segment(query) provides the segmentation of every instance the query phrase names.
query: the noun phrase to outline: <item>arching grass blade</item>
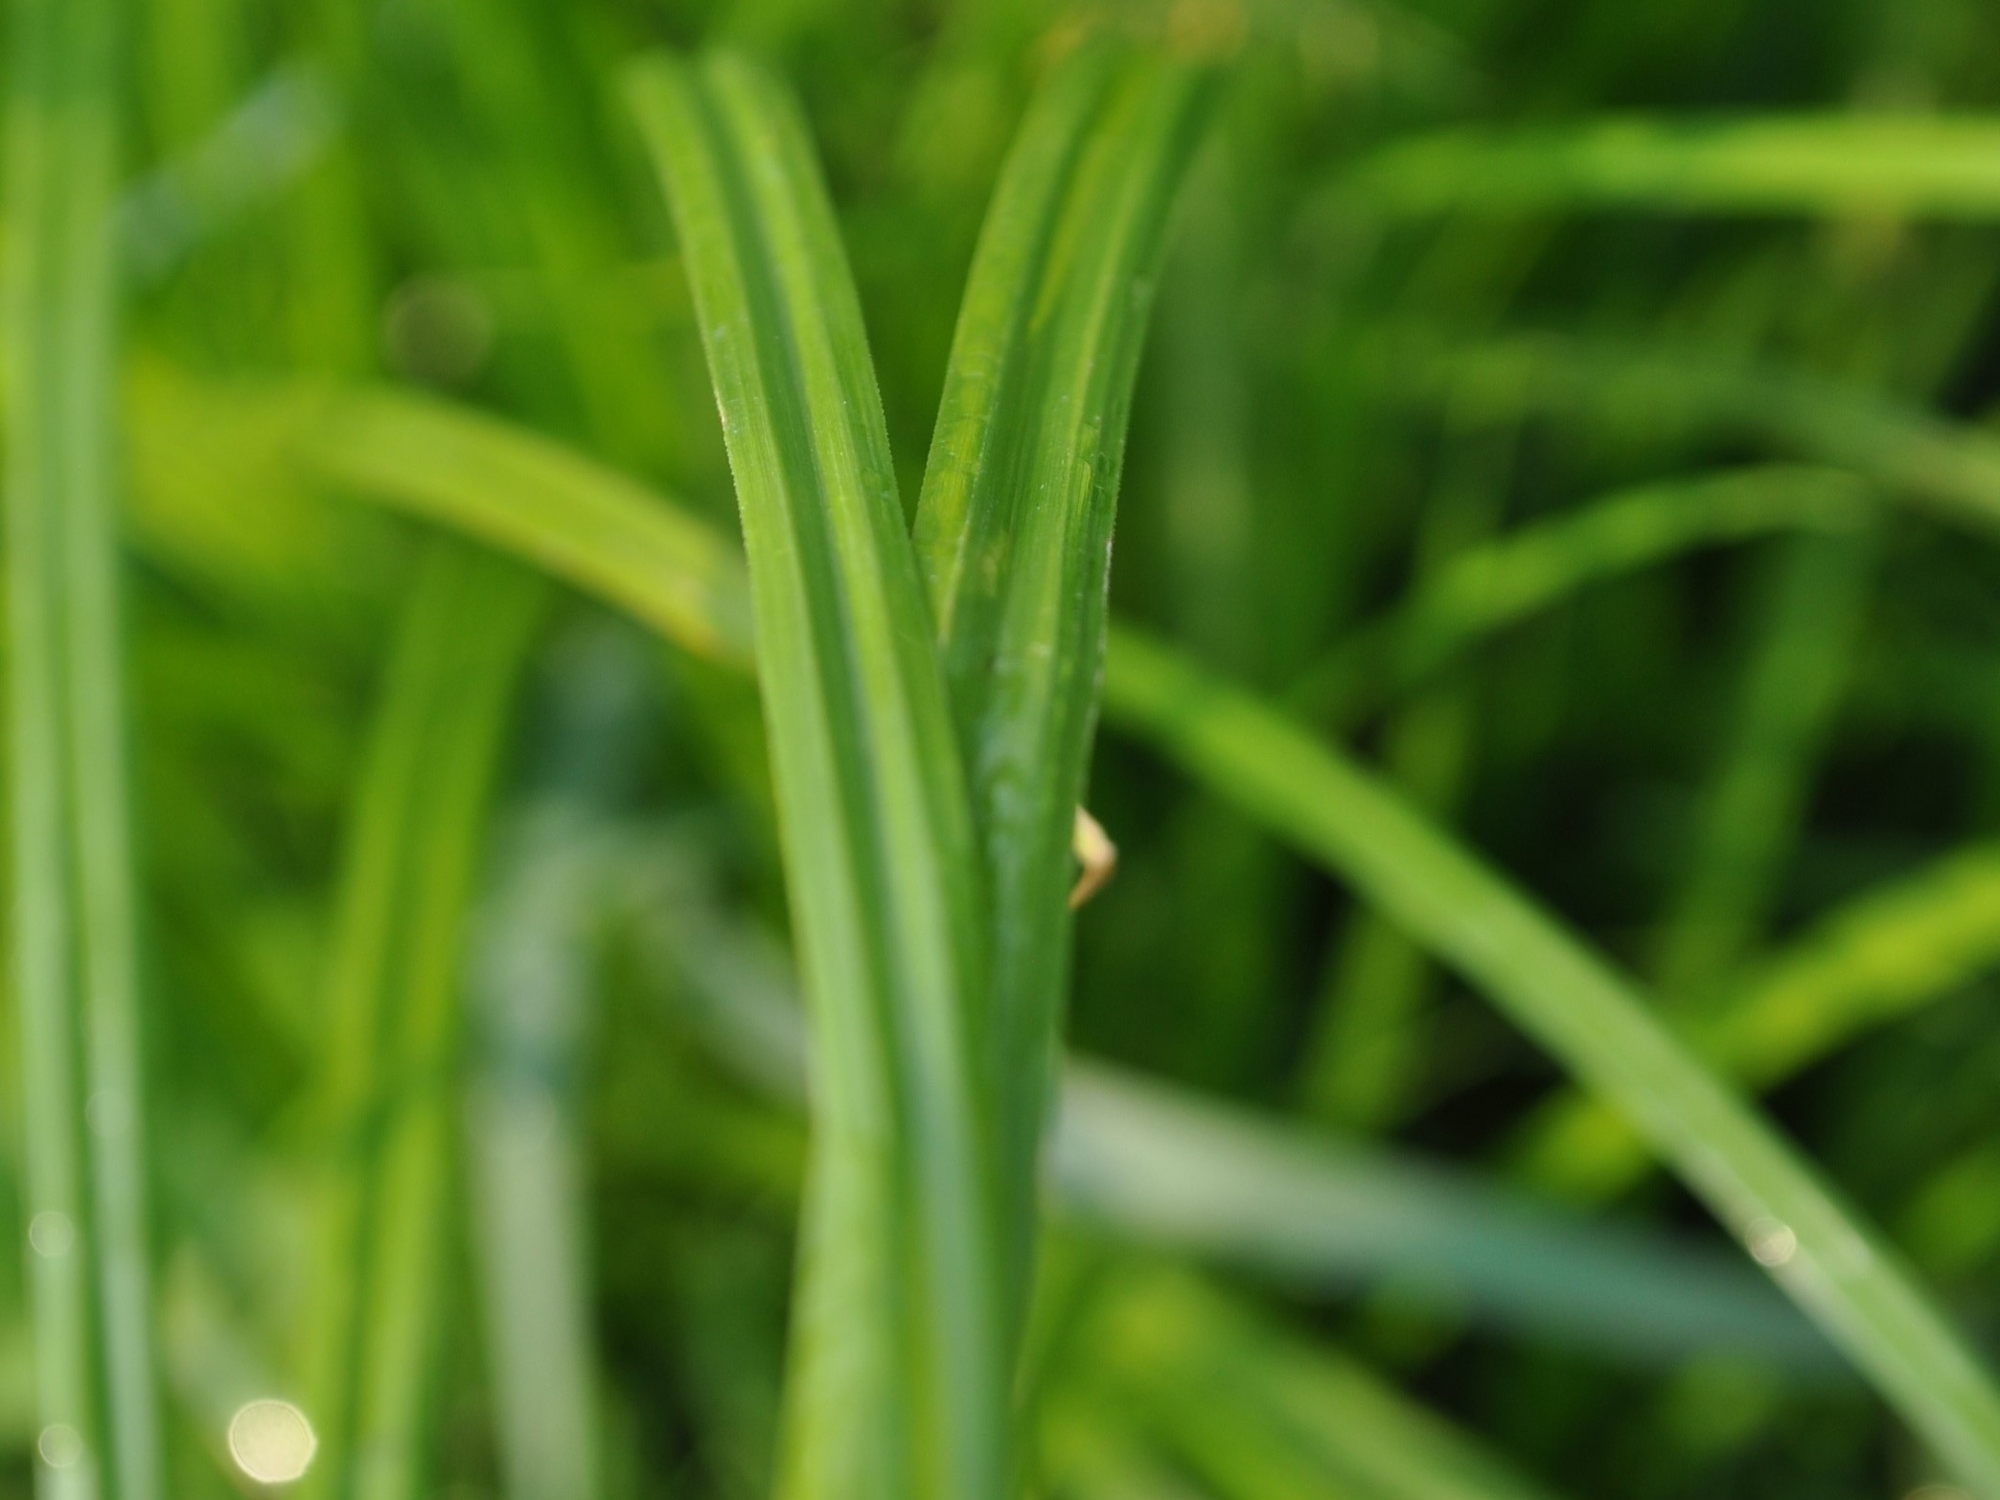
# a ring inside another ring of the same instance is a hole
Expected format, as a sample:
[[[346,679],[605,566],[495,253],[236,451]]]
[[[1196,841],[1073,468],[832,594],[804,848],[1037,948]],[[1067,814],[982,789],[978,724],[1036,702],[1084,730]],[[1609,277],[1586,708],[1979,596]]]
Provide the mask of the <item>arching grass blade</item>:
[[[1471,130],[1405,139],[1364,160],[1334,191],[1336,198],[1405,213],[1460,209],[1512,212],[1607,207],[1710,214],[1898,214],[1984,222],[2000,216],[2000,121],[1987,117],[1927,118],[1860,113],[1739,120],[1609,119],[1564,128],[1512,133]]]
[[[1879,1242],[1783,1140],[1674,1039],[1633,986],[1504,880],[1412,814],[1365,772],[1259,703],[1129,630],[1115,639],[1107,682],[1106,713],[1341,876],[1480,987],[1592,1089],[1616,1103],[1735,1235],[1741,1237],[1938,1453],[1985,1493],[2000,1493],[2000,1403],[1989,1378],[1887,1246]]]

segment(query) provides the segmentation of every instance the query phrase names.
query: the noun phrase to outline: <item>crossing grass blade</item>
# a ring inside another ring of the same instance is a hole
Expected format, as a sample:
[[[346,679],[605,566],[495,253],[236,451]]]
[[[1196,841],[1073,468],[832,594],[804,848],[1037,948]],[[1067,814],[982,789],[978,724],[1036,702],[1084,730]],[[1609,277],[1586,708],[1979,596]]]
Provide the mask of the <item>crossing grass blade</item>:
[[[999,1166],[1009,1235],[1009,1283],[1017,1306],[1026,1291],[1037,1158],[1068,968],[1068,851],[1094,733],[1112,524],[1134,377],[1173,205],[1203,120],[1208,75],[1173,63],[1088,49],[1070,59],[1042,89],[1018,135],[991,202],[965,294],[915,522],[915,537],[971,786],[992,908],[991,1038],[1002,1118]]]
[[[1737,966],[1767,922],[1785,860],[1797,839],[1806,803],[1847,682],[1871,593],[1876,549],[1867,537],[1800,537],[1788,543],[1775,565],[1735,704],[1733,724],[1705,794],[1689,861],[1664,919],[1651,980],[1672,1006],[1687,1003]]]
[[[1823,917],[1804,935],[1686,1014],[1681,1023],[1690,1044],[1715,1068],[1759,1090],[1776,1086],[1849,1041],[1867,1027],[1882,1024],[1961,989],[2000,963],[2000,849],[1981,843],[1954,852],[1902,879],[1865,893]],[[1625,1121],[1596,1101],[1568,1095],[1545,1106],[1529,1129],[1521,1163],[1538,1181],[1577,1196],[1608,1196],[1638,1179],[1650,1161],[1645,1145]]]
[[[1619,207],[1669,212],[1729,214],[1873,214],[1987,222],[2000,215],[2000,119],[1973,117],[1855,115],[1737,120],[1604,119],[1561,129],[1450,132],[1399,141],[1347,172],[1332,196],[1403,214],[1463,209],[1508,211]]]
[[[1297,1077],[1298,1098],[1316,1117],[1349,1130],[1380,1130],[1406,1110],[1427,1046],[1438,974],[1430,956],[1378,913],[1362,909],[1350,914],[1323,960]],[[1385,717],[1380,736],[1381,767],[1413,805],[1449,827],[1470,791],[1477,746],[1474,686],[1462,676],[1433,683]],[[1507,427],[1485,435],[1453,431],[1446,444],[1451,456],[1429,488],[1417,537],[1411,589],[1419,591],[1458,558],[1492,538],[1504,507],[1507,488],[1519,466],[1520,432]]]
[[[1436,569],[1385,617],[1355,629],[1292,686],[1286,699],[1303,716],[1351,725],[1388,696],[1400,696],[1433,677],[1474,645],[1596,584],[1685,556],[1696,549],[1790,533],[1837,536],[1864,529],[1873,511],[1867,485],[1846,471],[1797,465],[1771,465],[1640,486],[1468,548]]]
[[[5,269],[6,517],[14,922],[11,971],[20,1014],[26,1131],[25,1189],[42,1461],[37,1483],[46,1495],[151,1500],[161,1492],[148,1232],[137,881],[128,794],[112,395],[118,330],[113,199],[121,125],[118,63],[125,8],[111,0],[24,0],[8,13],[10,101],[6,130],[7,255]]]
[[[459,1118],[455,1081],[462,929],[514,684],[539,612],[542,584],[516,568],[445,538],[429,544],[407,603],[348,832],[328,981],[317,1116],[316,1258],[303,1352],[306,1407],[320,1434],[322,1454],[308,1475],[309,1494],[333,1500],[404,1500],[424,1491],[425,1438],[433,1415],[429,1385],[453,1135]]]
[[[1639,424],[1653,435],[1744,436],[1872,480],[1890,500],[1989,541],[2000,527],[2000,440],[1975,427],[1947,419],[1865,386],[1774,363],[1740,361],[1698,347],[1640,346],[1540,332],[1443,343],[1436,331],[1402,325],[1354,339],[1355,369],[1391,398],[1449,404],[1496,421],[1552,412],[1584,415],[1602,421]]]
[[[1365,772],[1259,703],[1133,631],[1115,637],[1106,687],[1106,717],[1126,733],[1135,733],[1275,832],[1325,864],[1483,990],[1591,1089],[1616,1105],[1730,1229],[1772,1266],[1780,1281],[1935,1450],[1981,1493],[2000,1493],[2000,1402],[1987,1375],[1888,1247],[1879,1241],[1788,1146],[1670,1034],[1634,986],[1505,881],[1423,822]]]
[[[1096,1334],[1088,1358],[1098,1378],[1138,1413],[1135,1426],[1199,1471],[1223,1500],[1273,1500],[1301,1494],[1358,1495],[1374,1500],[1546,1500],[1548,1492],[1359,1363],[1326,1347],[1285,1336],[1247,1309],[1188,1275],[1155,1268],[1120,1267],[1105,1275],[1087,1313]]]
[[[1388,1274],[1402,1287],[1462,1302],[1477,1319],[1631,1362],[1728,1351],[1803,1375],[1824,1375],[1831,1352],[1816,1331],[1751,1272],[1699,1250],[1565,1218],[1506,1195],[1485,1190],[1413,1155],[1359,1150],[1102,1065],[1073,1060],[1065,1072],[1060,1116],[1050,1142],[1049,1171],[1067,1218],[1138,1245],[1266,1274],[1281,1284],[1313,1289],[1364,1286]]]
[[[750,564],[760,674],[792,907],[821,1069],[815,1080],[813,1151],[793,1332],[779,1489],[792,1498],[929,1496],[997,1500],[1009,1480],[1009,1382],[1001,1222],[997,1216],[984,898],[965,783],[916,560],[905,529],[859,308],[803,121],[772,79],[736,57],[689,64],[657,58],[632,75],[631,99],[668,191],[721,410]]]
[[[324,481],[377,496],[393,495],[408,513],[453,530],[469,531],[500,550],[534,553],[541,566],[559,575],[581,576],[610,603],[630,611],[696,655],[746,667],[752,654],[749,601],[738,551],[681,505],[654,503],[650,491],[563,446],[506,423],[439,399],[385,392],[303,397],[294,420],[300,456]],[[560,514],[559,527],[539,523],[549,514]]]

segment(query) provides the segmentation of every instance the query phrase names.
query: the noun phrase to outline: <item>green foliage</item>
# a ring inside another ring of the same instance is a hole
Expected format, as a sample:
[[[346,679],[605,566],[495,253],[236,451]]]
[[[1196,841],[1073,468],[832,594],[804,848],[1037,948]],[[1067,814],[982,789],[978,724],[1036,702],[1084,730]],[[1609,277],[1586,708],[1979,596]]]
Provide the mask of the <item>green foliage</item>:
[[[1674,1040],[1632,986],[1494,874],[1438,836],[1368,775],[1267,710],[1136,634],[1120,636],[1107,686],[1107,710],[1116,724],[1137,728],[1256,817],[1350,879],[1378,905],[1475,981],[1594,1090],[1612,1102],[1761,1259],[1780,1269],[1782,1283],[1957,1467],[1986,1486],[2000,1485],[2000,1400],[1974,1359],[1897,1262],[1791,1149]]]
[[[10,960],[0,1194],[20,1209],[21,1259],[0,1258],[0,1494],[224,1496],[295,1470],[314,1496],[627,1500],[650,1495],[1372,1497],[2000,1495],[2000,1434],[1981,1293],[2000,1255],[1991,1026],[2000,778],[2000,450],[1992,437],[1995,18],[1956,0],[1797,14],[1768,0],[1658,7],[1269,0],[841,6],[321,0],[17,0],[9,19],[4,281]],[[1070,910],[1083,803],[1120,846],[1117,877]]]
[[[145,1162],[147,1099],[142,1075],[139,919],[126,757],[127,719],[116,530],[112,387],[118,350],[114,199],[122,112],[117,89],[120,5],[23,4],[10,11],[6,199],[12,223],[5,272],[6,494],[13,929],[11,947],[25,1113],[23,1206],[34,1309],[39,1446],[53,1494],[88,1498],[106,1492],[147,1500],[161,1492]]]

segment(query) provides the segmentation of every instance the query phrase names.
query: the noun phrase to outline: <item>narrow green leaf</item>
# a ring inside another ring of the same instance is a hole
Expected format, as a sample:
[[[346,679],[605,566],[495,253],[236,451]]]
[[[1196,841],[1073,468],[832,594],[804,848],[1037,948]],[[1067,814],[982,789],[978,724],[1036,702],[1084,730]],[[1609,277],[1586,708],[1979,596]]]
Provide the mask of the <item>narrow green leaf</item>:
[[[1365,772],[1259,703],[1133,632],[1121,632],[1111,653],[1105,711],[1250,814],[1337,872],[1486,992],[1593,1090],[1615,1103],[1731,1230],[1746,1243],[1938,1452],[1983,1493],[2000,1494],[2000,1404],[1988,1377],[1893,1254],[1830,1192],[1795,1152],[1674,1039],[1634,987],[1529,900],[1408,810]]]
[[[1334,193],[1403,214],[1465,208],[1510,211],[1608,206],[1697,213],[1908,215],[1983,222],[2000,216],[2000,121],[1992,118],[1856,114],[1739,120],[1612,119],[1556,129],[1511,132],[1470,130],[1415,137],[1384,149],[1347,174]]]
[[[1009,1365],[985,1034],[986,930],[969,807],[916,562],[904,525],[857,300],[802,120],[775,82],[743,61],[721,56],[693,68],[661,58],[633,75],[632,101],[668,188],[720,406],[749,558],[759,660],[790,893],[821,1067],[780,1486],[787,1496],[996,1498],[1008,1483]]]
[[[462,90],[464,117],[446,116],[400,145],[400,154],[418,155],[432,137],[430,173],[469,168],[475,180],[449,193],[414,185],[417,210],[430,209],[440,241],[458,245],[457,259],[501,256],[501,263],[526,262],[549,309],[559,352],[557,360],[522,360],[513,373],[517,388],[534,388],[537,413],[547,421],[573,402],[573,420],[599,451],[631,464],[679,459],[690,414],[700,416],[691,390],[669,380],[651,329],[633,315],[628,299],[605,295],[606,279],[625,273],[628,255],[600,143],[592,137],[599,106],[564,11],[530,0],[457,1],[438,7],[440,39],[449,47],[454,77]],[[467,217],[459,199],[469,189],[487,197],[490,216],[474,239],[453,221]],[[539,365],[559,365],[567,391],[552,387]]]
[[[1867,487],[1852,475],[1834,469],[1773,465],[1638,486],[1467,549],[1440,566],[1388,615],[1351,633],[1292,687],[1287,699],[1301,715],[1352,724],[1389,696],[1402,694],[1430,679],[1479,642],[1598,583],[1675,559],[1695,549],[1796,531],[1836,536],[1863,528],[1871,513]]]
[[[408,601],[348,831],[328,980],[317,1121],[320,1131],[312,1296],[304,1351],[307,1412],[321,1436],[321,1454],[307,1478],[310,1494],[336,1500],[404,1500],[423,1492],[432,1344],[443,1229],[450,1204],[450,1141],[459,1119],[455,1086],[462,931],[513,688],[540,610],[540,580],[449,539],[430,544]]]
[[[1431,956],[1378,912],[1362,908],[1350,913],[1328,948],[1297,1075],[1299,1099],[1313,1115],[1338,1127],[1365,1131],[1389,1128],[1409,1107],[1432,1029],[1431,999],[1440,978]],[[1477,707],[1474,686],[1463,676],[1434,683],[1384,719],[1379,739],[1382,770],[1412,804],[1447,827],[1469,793],[1477,750]],[[1468,552],[1493,539],[1518,462],[1521,432],[1507,426],[1484,434],[1447,429],[1446,458],[1424,501],[1416,539],[1412,590],[1421,598],[1427,585]]]
[[[577,579],[695,654],[746,666],[751,654],[750,604],[737,549],[678,504],[660,504],[641,486],[555,443],[460,406],[413,394],[382,392],[306,399],[299,425],[305,461],[325,480],[376,496],[394,496],[408,513],[452,529],[469,531],[500,550],[527,554],[552,574]]]
[[[118,61],[126,8],[112,0],[24,0],[11,9],[6,173],[7,249],[5,270],[6,518],[13,869],[13,983],[20,1008],[26,1132],[25,1195],[40,1421],[38,1488],[45,1496],[150,1500],[161,1492],[150,1286],[136,871],[128,802],[112,380],[118,335],[113,200],[119,140]]]
[[[1825,916],[1792,945],[1766,959],[1680,1022],[1691,1045],[1714,1066],[1760,1091],[1783,1082],[1864,1031],[1956,991],[2000,964],[2000,847],[1976,845],[1952,853],[1904,878],[1865,893]],[[1536,1178],[1574,1195],[1607,1196],[1636,1181],[1651,1160],[1644,1143],[1621,1117],[1583,1096],[1566,1096],[1545,1107],[1532,1128],[1522,1159]]]
[[[1069,846],[1095,725],[1111,532],[1133,382],[1172,207],[1202,122],[1207,74],[1147,59],[1123,61],[1089,49],[1070,59],[1039,92],[1006,163],[984,224],[955,338],[914,530],[974,797],[992,902],[992,1044],[1003,1120],[1000,1159],[1014,1298],[1025,1297],[1037,1155],[1067,974]]]
[[[1353,341],[1358,370],[1388,396],[1449,402],[1453,409],[1498,421],[1544,412],[1579,413],[1655,437],[1730,434],[1751,437],[1875,481],[1889,498],[1989,539],[2000,529],[2000,439],[1865,387],[1794,368],[1736,360],[1694,347],[1644,347],[1537,332],[1495,338],[1447,341],[1436,330],[1388,327]]]
[[[1653,983],[1673,1006],[1688,1002],[1737,966],[1746,951],[1761,936],[1787,856],[1795,844],[1822,750],[1846,685],[1873,580],[1875,549],[1865,537],[1804,537],[1789,542],[1775,569],[1754,647],[1743,672],[1732,725],[1703,802],[1688,866],[1663,922]]]
[[[1406,1154],[1365,1152],[1105,1067],[1073,1060],[1064,1077],[1061,1110],[1050,1144],[1050,1167],[1066,1216],[1145,1245],[1257,1271],[1297,1287],[1348,1287],[1387,1277],[1402,1289],[1468,1305],[1479,1319],[1627,1358],[1670,1359],[1727,1350],[1802,1371],[1823,1371],[1829,1352],[1823,1339],[1754,1277],[1723,1260],[1658,1239],[1565,1219]]]
[[[1085,1357],[1106,1371],[1105,1379],[1141,1408],[1140,1426],[1201,1471],[1225,1500],[1290,1500],[1291,1496],[1349,1494],[1373,1500],[1544,1500],[1549,1493],[1358,1362],[1320,1344],[1286,1335],[1184,1273],[1115,1272],[1090,1311]]]

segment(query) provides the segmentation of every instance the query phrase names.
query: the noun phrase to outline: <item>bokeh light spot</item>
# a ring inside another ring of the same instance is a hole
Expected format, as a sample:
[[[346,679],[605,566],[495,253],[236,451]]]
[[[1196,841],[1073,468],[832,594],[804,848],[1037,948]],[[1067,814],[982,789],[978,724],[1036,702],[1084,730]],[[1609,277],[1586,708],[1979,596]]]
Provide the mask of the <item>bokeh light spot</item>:
[[[249,1401],[235,1413],[228,1430],[228,1447],[239,1468],[251,1479],[268,1484],[287,1483],[299,1479],[308,1469],[317,1446],[317,1438],[305,1414],[289,1401],[268,1398]]]

